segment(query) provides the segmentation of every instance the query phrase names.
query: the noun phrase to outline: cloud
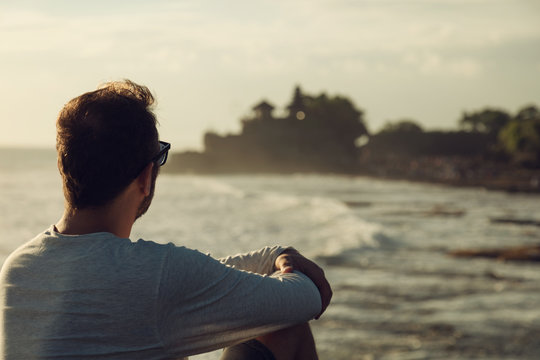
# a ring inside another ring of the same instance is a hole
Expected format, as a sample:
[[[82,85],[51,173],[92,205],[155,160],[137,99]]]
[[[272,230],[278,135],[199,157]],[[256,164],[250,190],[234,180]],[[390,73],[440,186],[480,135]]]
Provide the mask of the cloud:
[[[122,61],[134,54],[139,61],[177,71],[211,59],[219,66],[247,69],[254,72],[267,70],[274,72],[330,58],[342,61],[345,69],[355,68],[350,59],[357,57],[354,62],[368,64],[364,58],[378,53],[382,57],[395,53],[402,57],[411,51],[424,51],[437,53],[443,50],[497,46],[514,38],[540,34],[532,15],[519,21],[504,22],[492,16],[503,12],[505,2],[497,1],[425,1],[298,1],[288,2],[262,1],[256,6],[246,1],[236,0],[224,7],[215,2],[184,2],[156,1],[151,8],[134,2],[129,12],[121,12],[116,9],[98,14],[85,15],[74,11],[70,14],[51,14],[42,10],[26,11],[7,9],[0,23],[0,30],[5,40],[0,47],[2,54],[38,53],[61,54],[72,58],[97,59],[105,57],[110,61]],[[436,57],[424,58],[424,72],[438,67]]]
[[[483,70],[483,66],[480,61],[472,58],[455,56],[454,57],[442,55],[434,52],[427,51],[425,52],[408,52],[403,58],[403,64],[410,67],[415,71],[424,75],[451,76],[456,76],[466,78],[474,77],[481,74]]]
[[[55,113],[59,103],[87,86],[109,78],[128,77],[159,87],[162,99],[170,99],[167,112],[171,118],[189,118],[198,124],[208,124],[209,119],[222,119],[225,105],[237,100],[245,110],[261,96],[278,102],[288,95],[293,82],[299,82],[308,89],[325,89],[345,92],[374,114],[389,108],[387,102],[402,103],[402,108],[392,107],[397,116],[413,113],[414,101],[414,97],[434,96],[433,85],[452,93],[441,101],[447,108],[473,104],[479,96],[488,103],[495,91],[499,91],[498,99],[509,99],[520,82],[507,80],[526,78],[540,70],[540,11],[525,0],[303,0],[287,1],[265,0],[195,1],[158,0],[150,2],[139,0],[95,0],[91,2],[52,0],[44,2],[20,0],[16,2],[0,2],[0,54],[2,61],[0,75],[12,100],[0,107],[0,114],[5,113],[8,106],[17,109],[25,106],[21,99],[32,95],[26,93],[49,91],[51,81],[58,85],[57,98],[43,100],[42,108],[51,103],[56,105],[48,112]],[[21,93],[20,99],[11,94],[14,90]],[[456,89],[464,84],[467,78],[467,89]],[[238,123],[234,117],[229,123]]]
[[[456,75],[464,77],[473,77],[482,73],[483,67],[480,62],[473,59],[463,58],[465,59],[458,59],[450,62],[448,65],[450,72]]]

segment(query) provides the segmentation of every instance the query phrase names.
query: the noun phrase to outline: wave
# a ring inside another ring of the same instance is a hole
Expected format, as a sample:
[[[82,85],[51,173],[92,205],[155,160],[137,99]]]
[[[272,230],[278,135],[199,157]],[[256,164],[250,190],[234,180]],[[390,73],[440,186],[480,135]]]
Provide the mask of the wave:
[[[365,221],[352,209],[339,200],[322,196],[313,196],[314,192],[305,195],[297,193],[298,184],[290,184],[282,179],[264,178],[179,176],[167,176],[160,180],[152,210],[137,226],[137,233],[156,239],[162,239],[211,253],[215,256],[229,255],[233,252],[243,252],[269,245],[293,246],[309,257],[331,256],[367,249],[379,250],[397,246],[385,233],[380,225]]]
[[[290,245],[300,249],[309,256],[330,256],[368,249],[377,250],[393,248],[400,245],[387,235],[379,224],[368,222],[361,218],[357,214],[341,201],[332,198],[304,196],[266,191],[245,193],[242,202],[243,211],[246,217],[252,224],[256,224],[268,234],[277,234]]]
[[[199,176],[193,175],[182,175],[180,176],[174,177],[176,181],[181,181],[182,185],[186,187],[189,191],[193,192],[202,192],[206,194],[212,194],[231,195],[237,197],[242,197],[246,194],[238,188],[226,182],[210,177]]]

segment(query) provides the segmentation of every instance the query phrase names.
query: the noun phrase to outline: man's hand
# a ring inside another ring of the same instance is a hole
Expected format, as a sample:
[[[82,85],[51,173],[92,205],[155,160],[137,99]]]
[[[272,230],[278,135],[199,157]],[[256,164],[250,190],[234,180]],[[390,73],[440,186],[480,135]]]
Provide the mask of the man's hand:
[[[320,292],[322,304],[322,310],[316,317],[317,320],[327,308],[333,295],[330,285],[326,278],[323,270],[317,264],[301,255],[299,252],[294,249],[287,249],[275,259],[275,269],[283,272],[284,273],[289,273],[296,269],[311,279]]]

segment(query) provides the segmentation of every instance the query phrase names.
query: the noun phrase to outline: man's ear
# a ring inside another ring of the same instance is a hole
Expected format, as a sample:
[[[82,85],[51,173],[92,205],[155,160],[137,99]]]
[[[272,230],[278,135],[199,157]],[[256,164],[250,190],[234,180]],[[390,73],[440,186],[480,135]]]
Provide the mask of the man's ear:
[[[150,162],[139,175],[137,178],[137,183],[141,192],[143,192],[145,196],[146,196],[150,195],[152,183],[152,175],[153,167],[155,166],[154,162]]]

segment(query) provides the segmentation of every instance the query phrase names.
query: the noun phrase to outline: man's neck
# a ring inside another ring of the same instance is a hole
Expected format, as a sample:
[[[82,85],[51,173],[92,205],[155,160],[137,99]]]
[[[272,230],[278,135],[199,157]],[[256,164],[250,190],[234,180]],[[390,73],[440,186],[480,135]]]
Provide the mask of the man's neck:
[[[80,235],[101,232],[108,232],[123,238],[129,238],[133,222],[126,214],[122,214],[115,210],[116,206],[109,206],[80,209],[73,209],[67,206],[62,217],[55,226],[59,233],[67,235]]]
[[[137,217],[140,207],[146,196],[149,196],[152,182],[151,177],[152,166],[150,164],[142,175],[127,186],[125,190],[104,206],[75,209],[66,202],[64,213],[62,217],[56,225],[58,232],[68,235],[79,235],[100,232],[108,232],[123,238],[129,238],[132,227]],[[146,174],[144,179],[140,177]]]

